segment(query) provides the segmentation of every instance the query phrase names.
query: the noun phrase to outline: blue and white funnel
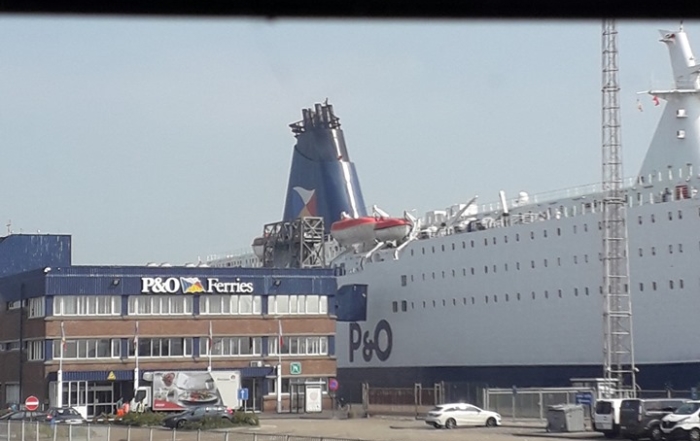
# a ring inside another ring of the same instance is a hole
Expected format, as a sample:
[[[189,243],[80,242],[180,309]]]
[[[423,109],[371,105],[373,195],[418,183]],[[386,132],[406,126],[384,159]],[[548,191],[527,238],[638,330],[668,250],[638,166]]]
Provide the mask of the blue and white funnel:
[[[340,219],[342,211],[353,217],[366,216],[366,210],[355,167],[349,157],[339,119],[333,113],[333,107],[327,103],[315,105],[315,109],[302,109],[303,120],[290,125],[297,140],[294,149],[287,192],[283,221],[291,221],[299,217],[318,216],[324,219],[325,232],[329,233],[331,224]]]

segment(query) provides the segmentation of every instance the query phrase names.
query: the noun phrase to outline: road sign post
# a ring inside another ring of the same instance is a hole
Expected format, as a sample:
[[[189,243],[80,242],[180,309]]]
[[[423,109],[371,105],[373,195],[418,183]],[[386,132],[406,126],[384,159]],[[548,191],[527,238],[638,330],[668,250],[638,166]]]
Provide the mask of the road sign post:
[[[247,388],[242,388],[238,390],[238,396],[239,400],[244,402],[244,412],[247,412],[247,402],[249,398],[249,389]]]
[[[39,401],[37,397],[35,396],[30,396],[26,398],[25,403],[25,409],[29,411],[35,411],[38,409],[39,405]]]

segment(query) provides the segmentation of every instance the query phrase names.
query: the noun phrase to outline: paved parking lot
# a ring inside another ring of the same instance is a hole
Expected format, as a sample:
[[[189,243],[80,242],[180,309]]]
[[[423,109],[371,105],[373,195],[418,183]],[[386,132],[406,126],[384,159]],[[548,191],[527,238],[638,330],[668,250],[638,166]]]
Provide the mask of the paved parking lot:
[[[504,420],[504,426],[493,428],[478,427],[449,430],[432,428],[420,420],[376,417],[365,419],[311,419],[303,418],[265,419],[261,420],[261,426],[254,432],[272,434],[284,434],[301,436],[332,437],[350,439],[361,439],[371,441],[448,441],[455,440],[494,441],[561,440],[595,440],[604,439],[603,435],[593,432],[551,434],[544,431],[544,424],[536,421],[511,423]]]

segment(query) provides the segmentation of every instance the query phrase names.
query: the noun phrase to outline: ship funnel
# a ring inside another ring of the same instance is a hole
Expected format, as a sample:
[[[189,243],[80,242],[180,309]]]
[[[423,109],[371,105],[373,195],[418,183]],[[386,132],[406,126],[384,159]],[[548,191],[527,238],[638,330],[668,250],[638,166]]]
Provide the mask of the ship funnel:
[[[339,119],[333,112],[333,107],[326,102],[322,104],[315,104],[314,108],[302,109],[302,120],[290,125],[297,141],[294,147],[286,198],[283,221],[291,221],[299,217],[318,216],[323,218],[327,234],[332,224],[341,218],[341,213],[345,212],[351,217],[366,216],[366,210],[354,164],[350,161]]]

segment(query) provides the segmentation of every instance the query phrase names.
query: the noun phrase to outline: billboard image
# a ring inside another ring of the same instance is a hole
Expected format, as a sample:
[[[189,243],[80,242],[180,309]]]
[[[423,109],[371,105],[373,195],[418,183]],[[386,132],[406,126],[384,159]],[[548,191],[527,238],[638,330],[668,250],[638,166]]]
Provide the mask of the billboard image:
[[[239,406],[237,394],[240,387],[240,373],[236,371],[219,371],[213,372],[191,371],[164,371],[153,373],[153,410],[183,410],[189,407],[208,405],[223,405],[236,410]]]

